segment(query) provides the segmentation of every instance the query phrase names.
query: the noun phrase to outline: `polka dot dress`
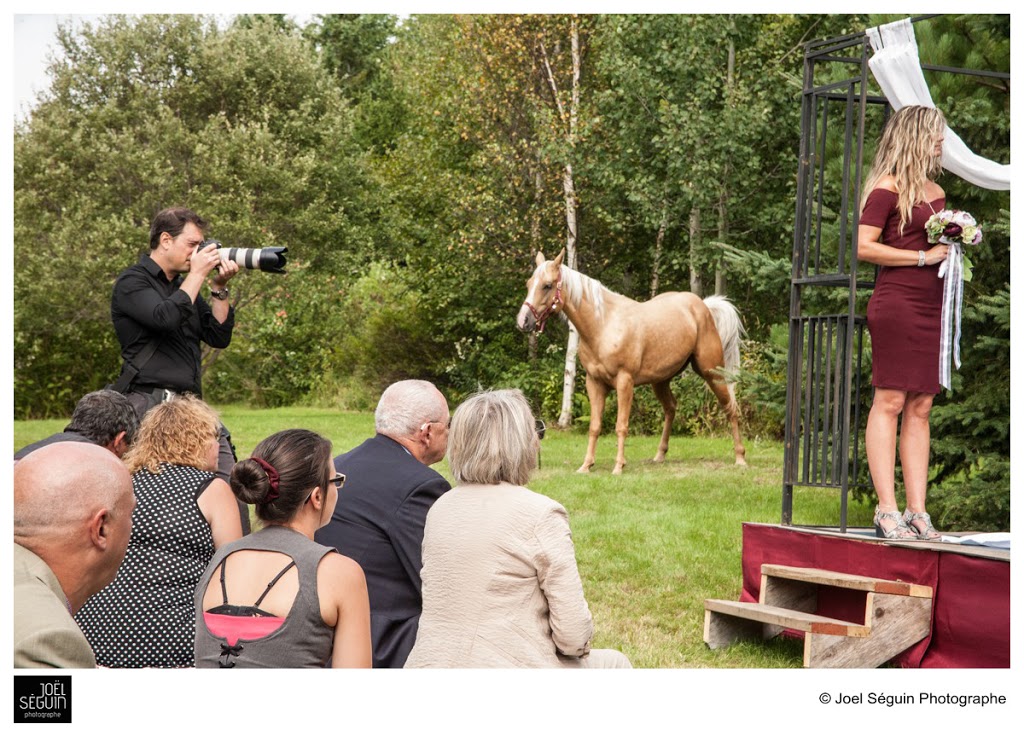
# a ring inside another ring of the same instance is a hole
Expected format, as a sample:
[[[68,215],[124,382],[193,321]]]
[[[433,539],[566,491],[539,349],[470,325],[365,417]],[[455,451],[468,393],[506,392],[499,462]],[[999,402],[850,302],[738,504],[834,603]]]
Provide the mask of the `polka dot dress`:
[[[74,617],[95,651],[98,665],[110,667],[176,667],[193,665],[195,626],[194,591],[214,552],[211,528],[197,506],[197,498],[214,477],[212,473],[186,466],[161,464],[161,473],[155,475],[142,468],[133,475],[133,487],[137,501],[126,557],[112,583],[89,600]]]

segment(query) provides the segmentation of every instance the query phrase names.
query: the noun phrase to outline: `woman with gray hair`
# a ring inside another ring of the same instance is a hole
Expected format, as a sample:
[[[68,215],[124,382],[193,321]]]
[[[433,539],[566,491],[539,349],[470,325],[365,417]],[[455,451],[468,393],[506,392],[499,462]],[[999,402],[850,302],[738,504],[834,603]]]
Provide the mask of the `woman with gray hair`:
[[[520,390],[503,390],[475,394],[456,409],[451,423],[447,454],[457,486],[437,500],[427,515],[422,554],[423,607],[416,642],[405,666],[409,668],[434,667],[533,667],[630,668],[629,659],[615,650],[590,650],[594,624],[584,596],[565,508],[556,502],[525,487],[536,465],[539,443],[531,410]]]

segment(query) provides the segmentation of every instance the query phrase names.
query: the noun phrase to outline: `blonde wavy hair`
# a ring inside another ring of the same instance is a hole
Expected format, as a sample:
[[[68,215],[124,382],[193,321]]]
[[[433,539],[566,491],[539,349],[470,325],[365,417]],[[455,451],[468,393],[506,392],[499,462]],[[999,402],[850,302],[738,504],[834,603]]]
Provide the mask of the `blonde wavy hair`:
[[[900,236],[912,215],[912,210],[915,205],[927,200],[925,191],[928,182],[935,179],[941,171],[941,157],[934,154],[935,142],[945,129],[945,117],[939,109],[921,106],[906,106],[894,113],[887,122],[877,147],[871,169],[867,177],[861,198],[861,211],[868,196],[886,175],[893,175],[898,199],[897,206],[900,216]]]
[[[160,473],[160,462],[189,466],[209,471],[208,457],[212,441],[217,438],[219,431],[219,418],[216,412],[201,400],[191,395],[185,395],[158,405],[148,411],[142,421],[136,441],[123,460],[131,473],[143,468],[154,474]]]

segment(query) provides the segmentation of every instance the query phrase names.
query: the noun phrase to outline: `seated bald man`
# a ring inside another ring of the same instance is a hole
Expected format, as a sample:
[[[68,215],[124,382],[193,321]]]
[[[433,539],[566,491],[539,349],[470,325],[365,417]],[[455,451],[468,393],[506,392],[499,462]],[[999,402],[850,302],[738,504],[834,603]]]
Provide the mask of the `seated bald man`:
[[[48,668],[96,667],[95,654],[72,616],[92,596],[112,581],[125,555],[130,534],[135,501],[130,474],[119,458],[101,446],[78,442],[61,442],[38,449],[17,462],[14,468],[14,667],[19,668],[41,667]]]

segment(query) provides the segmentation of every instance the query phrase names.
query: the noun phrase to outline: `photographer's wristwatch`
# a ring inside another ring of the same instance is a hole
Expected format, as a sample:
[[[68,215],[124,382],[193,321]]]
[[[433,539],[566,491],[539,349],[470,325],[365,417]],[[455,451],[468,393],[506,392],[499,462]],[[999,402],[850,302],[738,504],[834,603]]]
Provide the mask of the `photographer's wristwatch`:
[[[218,291],[210,290],[210,296],[216,299],[220,300],[224,300],[228,299],[229,295],[229,289],[226,287]]]

